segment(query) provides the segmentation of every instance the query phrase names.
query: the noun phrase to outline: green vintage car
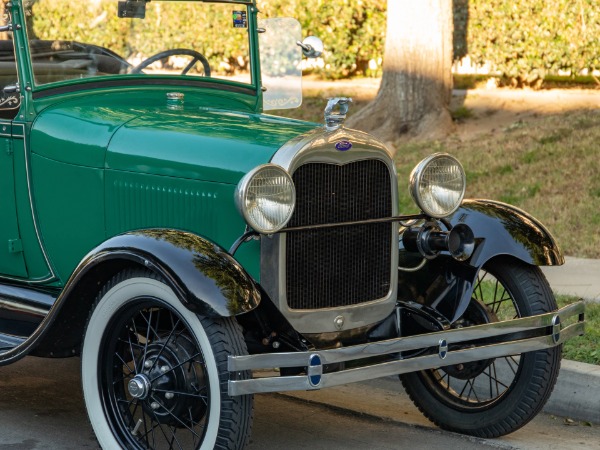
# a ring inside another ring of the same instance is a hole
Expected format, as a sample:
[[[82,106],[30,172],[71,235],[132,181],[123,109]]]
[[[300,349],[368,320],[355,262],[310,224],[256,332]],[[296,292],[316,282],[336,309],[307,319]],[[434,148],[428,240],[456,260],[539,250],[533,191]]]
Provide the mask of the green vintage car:
[[[479,436],[499,436],[523,426],[541,409],[556,381],[563,341],[584,331],[583,305],[576,304],[558,311],[550,288],[537,266],[562,264],[563,257],[551,234],[535,218],[511,206],[489,200],[464,200],[465,176],[459,161],[447,154],[433,154],[416,166],[408,183],[421,214],[403,215],[398,211],[397,172],[389,148],[370,135],[343,127],[350,99],[330,99],[321,125],[266,115],[265,111],[300,106],[302,57],[319,57],[323,44],[314,36],[302,41],[300,25],[293,19],[260,20],[254,0],[187,1],[161,0],[4,0],[0,42],[0,365],[10,364],[27,355],[81,358],[83,392],[92,426],[103,449],[242,448],[250,441],[254,393],[314,389],[398,374],[408,393],[426,416],[443,428]]]

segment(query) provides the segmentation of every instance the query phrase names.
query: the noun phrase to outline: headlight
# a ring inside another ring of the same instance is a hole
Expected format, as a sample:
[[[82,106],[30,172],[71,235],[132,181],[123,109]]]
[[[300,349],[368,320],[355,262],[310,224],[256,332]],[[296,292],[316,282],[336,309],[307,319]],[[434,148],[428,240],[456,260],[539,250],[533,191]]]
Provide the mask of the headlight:
[[[252,228],[262,234],[271,234],[277,232],[285,226],[291,217],[295,206],[295,187],[289,174],[282,168],[274,164],[267,164],[258,167],[244,176],[238,185],[236,193],[236,204],[241,214]]]
[[[421,210],[430,217],[441,218],[452,214],[460,205],[464,196],[466,185],[465,173],[459,161],[450,155],[442,153],[436,153],[421,161],[412,172],[410,178],[410,191],[414,200]]]

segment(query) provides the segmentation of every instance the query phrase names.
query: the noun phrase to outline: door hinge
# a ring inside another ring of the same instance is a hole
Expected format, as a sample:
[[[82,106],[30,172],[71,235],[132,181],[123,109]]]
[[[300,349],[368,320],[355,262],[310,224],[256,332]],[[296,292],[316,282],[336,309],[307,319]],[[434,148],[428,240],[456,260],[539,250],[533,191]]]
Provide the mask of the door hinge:
[[[13,151],[12,144],[10,140],[11,139],[6,139],[6,146],[5,148],[7,155],[11,156],[13,155]]]
[[[20,239],[13,239],[8,241],[8,249],[9,253],[19,253],[23,251],[22,240]]]

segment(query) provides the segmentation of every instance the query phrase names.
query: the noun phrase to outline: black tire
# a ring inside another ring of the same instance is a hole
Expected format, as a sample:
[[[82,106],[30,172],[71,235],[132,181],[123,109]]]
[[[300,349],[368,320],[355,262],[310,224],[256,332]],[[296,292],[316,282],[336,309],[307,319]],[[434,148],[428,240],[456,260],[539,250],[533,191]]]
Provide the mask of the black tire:
[[[443,429],[486,438],[498,437],[515,431],[530,421],[541,409],[551,394],[559,372],[562,347],[555,348],[488,360],[400,375],[403,384],[412,401],[427,418]],[[497,258],[485,265],[478,278],[471,305],[461,320],[465,326],[534,315],[556,310],[556,303],[546,279],[538,268],[510,258]]]
[[[240,327],[234,318],[215,319],[198,316],[184,307],[175,294],[166,284],[149,272],[128,270],[117,275],[101,290],[87,324],[82,351],[82,385],[87,411],[99,443],[105,449],[242,449],[249,443],[253,416],[253,396],[230,397],[227,393],[229,375],[227,369],[227,356],[231,354],[248,354]]]

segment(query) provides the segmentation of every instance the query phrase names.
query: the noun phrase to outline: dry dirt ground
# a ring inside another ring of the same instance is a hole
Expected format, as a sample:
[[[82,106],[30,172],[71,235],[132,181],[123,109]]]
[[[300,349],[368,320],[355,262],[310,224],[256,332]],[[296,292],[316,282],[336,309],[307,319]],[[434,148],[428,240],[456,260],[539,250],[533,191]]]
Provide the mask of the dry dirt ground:
[[[452,97],[451,110],[463,109],[469,116],[455,123],[454,135],[462,140],[474,138],[483,133],[500,132],[518,121],[533,121],[539,116],[570,111],[600,109],[600,89],[576,89],[518,90],[506,88],[455,90]],[[351,109],[358,110],[364,102],[370,101],[377,94],[380,79],[341,80],[332,82],[306,79],[303,82],[304,93],[309,95],[319,93],[324,96],[351,96],[357,104]]]
[[[456,125],[456,132],[460,138],[476,137],[478,134],[492,132],[504,129],[519,120],[534,120],[541,115],[553,114],[579,110],[600,108],[600,90],[560,89],[555,89],[535,91],[531,90],[496,89],[476,89],[478,90],[460,91],[454,91],[451,107],[454,110],[462,105],[472,112],[473,118]]]

